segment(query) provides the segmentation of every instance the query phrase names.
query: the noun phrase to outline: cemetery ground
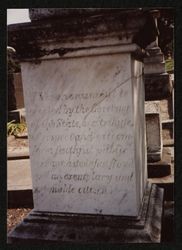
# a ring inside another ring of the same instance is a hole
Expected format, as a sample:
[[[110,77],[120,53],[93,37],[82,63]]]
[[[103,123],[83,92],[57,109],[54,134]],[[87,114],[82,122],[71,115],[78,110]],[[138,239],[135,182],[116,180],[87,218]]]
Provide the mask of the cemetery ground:
[[[22,137],[18,138],[13,135],[9,135],[7,139],[8,149],[8,192],[9,190],[8,196],[10,199],[11,195],[10,193],[13,189],[21,192],[20,188],[27,188],[27,185],[31,187],[30,172],[25,170],[29,168],[29,159],[24,160],[19,158],[22,158],[20,157],[27,158],[28,158],[28,140],[26,134],[22,135]],[[14,227],[21,222],[26,215],[31,211],[32,207],[28,204],[21,206],[17,204],[14,205],[8,204],[7,217],[7,232],[10,232],[13,228]],[[19,189],[19,185],[22,185]],[[28,181],[27,178],[28,178],[30,179]],[[19,166],[18,170],[17,166]],[[25,176],[29,177],[25,178]],[[24,170],[22,173],[23,168]],[[18,178],[19,180],[16,179]]]
[[[18,224],[22,221],[31,210],[31,208],[11,208],[13,209],[8,209],[7,214],[7,232],[9,232]]]

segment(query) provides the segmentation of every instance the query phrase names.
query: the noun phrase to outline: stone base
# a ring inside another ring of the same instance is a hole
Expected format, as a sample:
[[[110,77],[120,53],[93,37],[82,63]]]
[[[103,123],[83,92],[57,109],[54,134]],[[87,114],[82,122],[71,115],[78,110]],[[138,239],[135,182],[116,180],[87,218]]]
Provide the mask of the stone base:
[[[139,217],[131,218],[133,217],[90,215],[67,214],[51,213],[43,213],[32,210],[28,216],[8,234],[8,244],[26,244],[43,243],[47,244],[50,243],[79,243],[77,244],[85,243],[89,244],[98,243],[118,243],[116,244],[125,243],[160,243],[161,239],[161,225],[163,210],[163,197],[164,193],[162,189],[153,184],[152,186],[148,183]]]

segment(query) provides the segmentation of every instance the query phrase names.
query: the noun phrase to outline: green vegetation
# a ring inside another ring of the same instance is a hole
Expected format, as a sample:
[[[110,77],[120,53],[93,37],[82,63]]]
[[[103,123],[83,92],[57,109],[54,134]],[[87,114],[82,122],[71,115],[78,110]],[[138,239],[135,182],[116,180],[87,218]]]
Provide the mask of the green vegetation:
[[[167,72],[175,71],[174,70],[174,60],[172,59],[166,59],[165,62],[165,67]]]
[[[13,120],[7,123],[7,134],[10,135],[15,135],[15,136],[24,132],[26,129],[27,128],[26,123],[15,123],[15,120]]]

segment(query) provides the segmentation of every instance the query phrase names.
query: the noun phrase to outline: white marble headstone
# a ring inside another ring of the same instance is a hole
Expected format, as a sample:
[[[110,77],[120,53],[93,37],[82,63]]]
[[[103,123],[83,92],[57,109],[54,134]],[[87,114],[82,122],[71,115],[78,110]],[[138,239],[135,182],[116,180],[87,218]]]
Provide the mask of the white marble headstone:
[[[132,59],[130,53],[111,54],[43,60],[39,65],[29,61],[22,63],[22,72],[30,147],[30,154],[33,188],[34,208],[39,211],[114,215],[137,216],[140,208],[145,182],[145,175],[144,98],[142,75],[142,64]]]

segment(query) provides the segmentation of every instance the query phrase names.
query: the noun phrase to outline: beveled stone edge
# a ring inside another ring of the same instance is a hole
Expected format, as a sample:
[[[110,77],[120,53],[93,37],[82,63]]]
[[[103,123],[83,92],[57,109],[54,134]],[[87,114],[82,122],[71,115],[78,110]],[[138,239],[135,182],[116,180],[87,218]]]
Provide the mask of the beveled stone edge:
[[[57,49],[53,52],[51,51],[47,51],[46,54],[48,54],[38,58],[22,59],[21,62],[30,62],[41,63],[41,61],[46,60],[66,59],[69,58],[89,57],[101,55],[119,54],[124,53],[131,53],[134,58],[136,58],[136,60],[141,60],[138,58],[142,58],[144,54],[144,52],[140,47],[135,44],[125,44],[127,45],[120,44],[116,44],[118,45],[106,46],[101,46],[90,48],[85,47],[87,48],[64,49]]]

